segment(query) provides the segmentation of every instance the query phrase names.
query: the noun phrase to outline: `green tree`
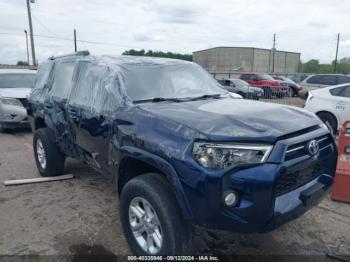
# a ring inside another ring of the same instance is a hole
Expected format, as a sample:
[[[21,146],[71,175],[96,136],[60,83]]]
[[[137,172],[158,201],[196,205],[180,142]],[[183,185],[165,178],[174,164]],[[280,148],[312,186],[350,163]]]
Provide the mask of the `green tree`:
[[[301,68],[301,72],[310,73],[318,73],[320,69],[321,66],[320,65],[319,60],[315,59],[312,59],[307,62],[302,64]]]
[[[192,61],[192,55],[188,54],[184,54],[168,52],[158,51],[148,50],[147,52],[143,49],[138,51],[133,49],[131,49],[123,52],[122,55],[141,56],[159,57],[168,58],[172,58],[190,61]]]
[[[24,66],[28,65],[28,63],[23,61],[18,61],[16,65],[23,66]]]

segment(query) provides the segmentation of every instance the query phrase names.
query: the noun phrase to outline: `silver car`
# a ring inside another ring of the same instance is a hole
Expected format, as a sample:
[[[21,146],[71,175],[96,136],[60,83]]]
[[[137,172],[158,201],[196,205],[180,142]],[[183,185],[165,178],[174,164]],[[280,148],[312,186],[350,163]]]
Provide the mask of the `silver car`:
[[[261,88],[250,86],[250,84],[243,80],[239,79],[226,79],[224,80],[218,80],[219,83],[224,86],[225,89],[230,92],[236,93],[240,95],[244,98],[254,99],[258,100],[260,98],[264,95],[264,91]]]
[[[7,129],[19,127],[24,126],[28,126],[27,116],[27,112],[25,107],[27,103],[27,97],[29,94],[35,78],[36,71],[27,69],[0,69],[0,132],[4,132]]]

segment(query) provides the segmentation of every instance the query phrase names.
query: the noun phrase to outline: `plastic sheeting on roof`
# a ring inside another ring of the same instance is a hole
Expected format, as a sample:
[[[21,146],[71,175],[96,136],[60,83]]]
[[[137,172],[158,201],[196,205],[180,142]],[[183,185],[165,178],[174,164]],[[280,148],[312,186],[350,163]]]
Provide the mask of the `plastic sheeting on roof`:
[[[172,98],[180,98],[195,97],[208,94],[227,93],[212,77],[199,66],[190,62],[172,59],[142,57],[122,56],[115,57],[107,56],[96,57],[92,56],[85,56],[72,59],[71,57],[45,62],[39,68],[37,81],[30,97],[31,100],[43,102],[52,101],[59,102],[84,109],[83,111],[93,116],[114,116],[118,108],[131,105],[132,101],[150,99],[155,97]],[[55,73],[51,73],[53,66]]]

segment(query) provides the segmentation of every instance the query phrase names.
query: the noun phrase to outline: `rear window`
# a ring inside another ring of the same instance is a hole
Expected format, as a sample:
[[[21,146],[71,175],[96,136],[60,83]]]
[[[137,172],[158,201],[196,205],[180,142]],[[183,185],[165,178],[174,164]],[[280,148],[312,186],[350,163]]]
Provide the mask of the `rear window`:
[[[35,77],[35,74],[24,74],[17,73],[13,74],[0,74],[0,88],[19,88],[24,87],[31,88],[33,85]]]

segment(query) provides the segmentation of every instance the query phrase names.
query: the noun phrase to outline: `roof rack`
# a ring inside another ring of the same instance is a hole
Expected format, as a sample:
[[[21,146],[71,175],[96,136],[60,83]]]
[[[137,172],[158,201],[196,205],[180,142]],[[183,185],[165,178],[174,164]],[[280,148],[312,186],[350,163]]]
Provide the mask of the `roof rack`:
[[[50,60],[54,60],[58,58],[61,58],[73,56],[86,56],[90,55],[90,52],[87,50],[81,50],[83,51],[78,51],[74,53],[67,54],[59,56],[53,56],[48,59]]]

